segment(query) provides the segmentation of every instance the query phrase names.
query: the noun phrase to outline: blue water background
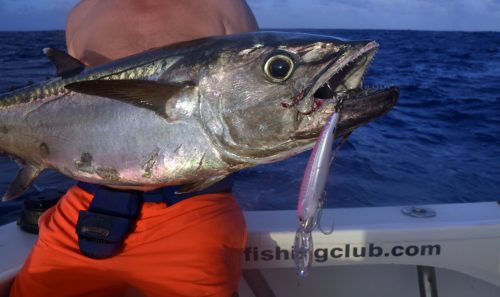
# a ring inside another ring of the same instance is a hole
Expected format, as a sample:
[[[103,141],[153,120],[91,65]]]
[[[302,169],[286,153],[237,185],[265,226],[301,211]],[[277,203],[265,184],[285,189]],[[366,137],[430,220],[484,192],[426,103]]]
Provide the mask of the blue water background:
[[[401,89],[401,96],[397,105],[387,115],[355,131],[339,153],[332,168],[327,188],[327,207],[351,207],[493,201],[500,200],[500,33],[488,32],[477,33],[363,30],[306,30],[310,32],[332,35],[350,39],[374,39],[380,43],[380,50],[365,79],[365,85],[398,85]],[[278,163],[259,166],[236,174],[235,192],[241,206],[248,210],[295,209],[299,185],[309,153],[305,153]],[[64,31],[46,32],[0,32],[0,93],[6,91],[12,86],[23,86],[29,81],[40,81],[53,74],[52,66],[42,53],[44,47],[64,48]],[[41,189],[55,187],[62,190],[71,185],[72,181],[53,171],[48,171],[34,183]],[[5,157],[0,157],[0,192],[4,192],[17,170],[17,165]],[[13,220],[18,215],[21,200],[0,204],[0,224]],[[37,190],[30,188],[27,195]]]

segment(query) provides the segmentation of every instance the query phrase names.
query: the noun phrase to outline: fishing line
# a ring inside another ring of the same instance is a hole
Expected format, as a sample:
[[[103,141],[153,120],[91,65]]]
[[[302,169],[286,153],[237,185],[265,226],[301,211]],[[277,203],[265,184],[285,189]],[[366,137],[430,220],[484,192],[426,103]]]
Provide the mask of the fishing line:
[[[333,220],[331,227],[329,231],[325,231],[321,225],[321,220],[323,212],[323,204],[326,199],[326,190],[323,195],[323,197],[320,201],[318,214],[317,221],[318,230],[323,234],[325,235],[329,235],[332,234],[335,228],[335,221]]]

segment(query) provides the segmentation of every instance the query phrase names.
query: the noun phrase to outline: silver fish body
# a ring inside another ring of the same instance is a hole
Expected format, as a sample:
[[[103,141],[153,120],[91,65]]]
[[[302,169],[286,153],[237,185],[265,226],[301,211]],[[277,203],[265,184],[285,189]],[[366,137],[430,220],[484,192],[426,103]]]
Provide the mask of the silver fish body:
[[[339,123],[339,131],[345,133],[377,117],[393,106],[399,94],[397,88],[378,90],[362,90],[358,87],[378,45],[368,41],[350,42],[338,40],[331,37],[295,33],[261,32],[239,35],[215,37],[182,43],[125,58],[100,67],[86,69],[75,75],[57,78],[0,97],[0,151],[17,158],[23,166],[3,199],[8,200],[19,196],[44,168],[53,168],[76,180],[112,186],[173,185],[183,184],[185,191],[201,189],[240,169],[284,159],[311,148],[334,105],[328,98],[343,95],[345,108]]]

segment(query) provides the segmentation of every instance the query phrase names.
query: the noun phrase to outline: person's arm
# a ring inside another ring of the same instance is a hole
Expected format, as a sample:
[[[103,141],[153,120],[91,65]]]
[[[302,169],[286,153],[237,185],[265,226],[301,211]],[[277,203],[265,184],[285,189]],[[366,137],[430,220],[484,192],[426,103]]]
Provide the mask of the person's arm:
[[[224,12],[223,21],[224,25],[226,34],[236,34],[245,32],[258,31],[258,27],[256,19],[248,5],[245,0],[226,0],[222,1],[218,0],[213,0],[211,1],[229,2],[226,9],[222,11]]]

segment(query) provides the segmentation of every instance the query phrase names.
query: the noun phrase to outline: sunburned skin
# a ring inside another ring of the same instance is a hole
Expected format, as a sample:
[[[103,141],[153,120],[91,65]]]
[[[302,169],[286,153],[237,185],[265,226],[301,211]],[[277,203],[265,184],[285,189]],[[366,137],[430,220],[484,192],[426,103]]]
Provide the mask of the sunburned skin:
[[[255,31],[259,30],[253,14],[244,0],[94,0],[83,0],[70,13],[67,20],[66,33],[66,38],[68,53],[88,66],[97,66],[124,57],[169,44],[211,36],[234,34]],[[161,186],[128,186],[124,187],[114,186],[113,188],[129,190],[151,191]]]
[[[178,42],[212,36],[234,34],[253,31],[257,31],[258,27],[254,16],[244,0],[95,0],[83,0],[70,13],[67,20],[66,37],[68,53],[89,66],[95,66],[150,49]]]

